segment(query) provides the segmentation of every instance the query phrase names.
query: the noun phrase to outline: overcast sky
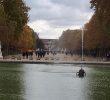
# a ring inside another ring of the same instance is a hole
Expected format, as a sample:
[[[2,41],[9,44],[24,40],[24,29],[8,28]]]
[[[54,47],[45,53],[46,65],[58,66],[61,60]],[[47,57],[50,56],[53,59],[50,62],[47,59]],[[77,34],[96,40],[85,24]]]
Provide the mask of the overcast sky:
[[[35,32],[39,33],[39,37],[42,38],[51,38],[49,39],[59,38],[64,30],[71,29],[76,29],[81,28],[84,23],[88,22],[92,15],[92,11],[93,12],[90,8],[90,0],[26,0],[27,5],[32,9],[29,12],[29,21],[28,25],[33,29],[34,29]]]

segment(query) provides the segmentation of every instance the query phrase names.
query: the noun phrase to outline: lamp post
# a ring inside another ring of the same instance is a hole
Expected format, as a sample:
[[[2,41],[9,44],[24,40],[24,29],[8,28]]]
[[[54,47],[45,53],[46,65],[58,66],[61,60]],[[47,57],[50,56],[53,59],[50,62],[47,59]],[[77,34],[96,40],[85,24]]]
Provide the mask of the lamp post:
[[[82,26],[82,56],[81,61],[85,60],[83,58],[84,53],[83,55],[84,43],[84,31]]]
[[[81,61],[85,60],[84,59],[84,30],[88,30],[83,28],[85,27],[82,26],[82,35],[81,33],[82,41],[82,54]]]

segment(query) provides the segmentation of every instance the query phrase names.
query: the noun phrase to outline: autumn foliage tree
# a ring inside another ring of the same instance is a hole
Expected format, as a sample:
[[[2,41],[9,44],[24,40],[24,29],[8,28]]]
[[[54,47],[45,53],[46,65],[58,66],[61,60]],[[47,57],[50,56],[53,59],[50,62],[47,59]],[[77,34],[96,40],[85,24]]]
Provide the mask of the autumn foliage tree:
[[[59,39],[59,47],[65,49],[66,48],[67,50],[71,50],[75,52],[77,52],[75,51],[80,52],[81,50],[81,30],[65,30],[67,31],[63,31],[63,33]]]
[[[9,54],[11,54],[11,49],[13,54],[16,51],[22,50],[26,50],[35,49],[36,47],[38,36],[27,24],[28,20],[29,22],[28,12],[30,9],[26,4],[24,1],[25,0],[0,0],[0,40],[2,44],[2,53],[6,55]]]
[[[6,22],[8,26],[8,27],[13,26],[14,30],[14,34],[15,32],[16,34],[21,32],[23,28],[24,25],[27,24],[28,20],[28,14],[29,6],[28,8],[23,0],[1,0],[1,2],[0,2],[3,7],[4,7],[4,11],[6,15]]]
[[[38,37],[37,38],[37,34],[36,36],[34,32],[29,26],[25,25],[23,28],[23,30],[21,34],[20,35],[18,42],[17,48],[18,48],[22,51],[31,50],[35,49],[36,45],[36,41]]]
[[[89,53],[90,51],[92,55],[99,56],[103,56],[101,57],[107,56],[108,52],[109,54],[110,46],[110,40],[109,42],[110,38],[110,6],[109,8],[110,4],[110,1],[108,0],[92,0],[90,1],[91,5],[91,8],[94,9],[94,13],[92,17],[89,22],[90,23],[86,23],[85,28],[88,30],[86,31],[85,32],[85,43],[83,43],[87,45],[85,45],[85,49],[89,51]]]

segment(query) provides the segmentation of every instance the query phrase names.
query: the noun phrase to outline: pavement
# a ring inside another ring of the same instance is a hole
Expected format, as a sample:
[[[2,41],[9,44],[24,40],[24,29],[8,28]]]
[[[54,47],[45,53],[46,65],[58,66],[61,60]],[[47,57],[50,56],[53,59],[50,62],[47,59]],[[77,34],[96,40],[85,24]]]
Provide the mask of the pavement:
[[[40,64],[38,63],[43,64],[83,64],[81,63],[86,64],[99,64],[103,65],[101,64],[106,64],[110,65],[110,61],[107,61],[106,58],[97,58],[99,57],[95,58],[91,57],[85,57],[84,55],[84,61],[81,61],[81,56],[77,55],[72,55],[74,56],[62,54],[51,55],[53,54],[45,55],[45,56],[44,58],[40,58],[36,57],[35,53],[31,58],[30,56],[27,60],[26,57],[24,60],[21,54],[18,55],[13,55],[5,57],[5,59],[0,59],[0,62],[3,63],[29,63],[33,64],[37,63]]]

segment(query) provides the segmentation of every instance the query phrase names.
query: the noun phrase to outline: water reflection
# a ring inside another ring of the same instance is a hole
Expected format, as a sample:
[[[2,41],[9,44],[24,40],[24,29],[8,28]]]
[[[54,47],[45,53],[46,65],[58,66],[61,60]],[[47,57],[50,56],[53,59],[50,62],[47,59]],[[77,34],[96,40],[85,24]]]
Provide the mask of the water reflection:
[[[86,77],[81,79],[81,78],[76,77],[76,72],[80,69],[80,65],[60,65],[56,64],[52,65],[34,64],[21,64],[23,65],[17,64],[0,64],[0,100],[109,100],[110,98],[109,93],[110,95],[110,68],[105,68],[106,66],[100,68],[99,66],[90,66],[86,65],[84,68],[87,74],[87,76]]]
[[[0,64],[0,100],[26,100],[22,98],[24,98],[23,96],[24,90],[23,86],[24,88],[23,83],[23,78],[20,76],[23,76],[23,73],[19,70],[21,66],[20,65],[12,64]]]
[[[73,67],[73,65],[33,65],[32,67],[28,67],[26,66],[30,66],[28,65],[23,66],[26,67],[27,67],[25,75],[26,82],[25,87],[26,85],[26,100],[44,100],[85,100],[86,96],[85,92],[86,90],[87,85],[86,84],[87,81],[86,78],[82,79],[76,78],[76,72],[77,72],[79,68],[77,67]]]
[[[109,100],[110,98],[110,94],[109,96],[110,92],[110,69],[108,68],[106,67],[108,66],[104,66],[104,67],[99,68],[95,67],[97,68],[93,68],[93,70],[90,74],[89,83],[89,90],[88,88],[89,92],[88,95],[90,96],[88,97],[92,99],[90,100]]]

